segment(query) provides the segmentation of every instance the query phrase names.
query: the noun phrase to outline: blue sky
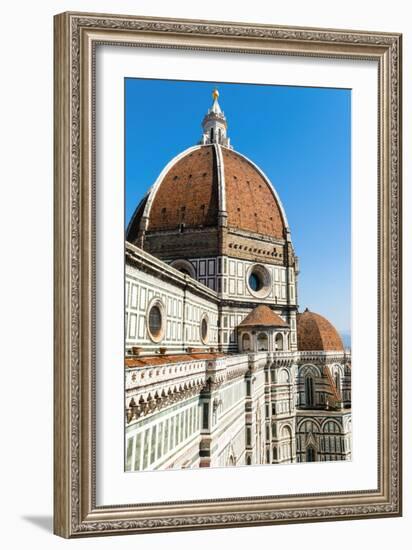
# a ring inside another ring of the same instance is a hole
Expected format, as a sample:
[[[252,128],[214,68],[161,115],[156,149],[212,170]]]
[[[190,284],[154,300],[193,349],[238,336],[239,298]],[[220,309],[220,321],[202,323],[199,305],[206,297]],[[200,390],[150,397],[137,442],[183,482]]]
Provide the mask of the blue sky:
[[[166,163],[177,154],[198,142],[201,136],[201,122],[212,102],[211,92],[215,86],[220,90],[219,102],[228,122],[228,134],[235,149],[250,158],[267,174],[279,195],[287,215],[295,251],[301,261],[298,291],[300,310],[306,307],[325,316],[341,331],[349,331],[351,310],[350,175],[350,90],[338,89],[156,80],[126,79],[125,87],[126,101],[125,123],[126,129],[126,225],[142,196],[155,180]]]

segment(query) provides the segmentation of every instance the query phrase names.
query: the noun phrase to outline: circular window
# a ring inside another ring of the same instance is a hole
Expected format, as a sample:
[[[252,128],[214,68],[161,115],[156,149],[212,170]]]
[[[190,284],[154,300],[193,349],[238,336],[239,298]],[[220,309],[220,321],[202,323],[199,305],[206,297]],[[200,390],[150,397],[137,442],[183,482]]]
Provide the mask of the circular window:
[[[256,292],[258,292],[263,286],[263,284],[261,278],[257,273],[253,272],[252,272],[249,277],[249,285],[252,290]]]
[[[246,277],[247,286],[249,290],[252,295],[259,298],[263,298],[269,295],[271,287],[271,278],[269,270],[264,266],[260,264],[256,264],[251,266],[247,272]]]
[[[201,320],[200,327],[200,331],[201,339],[204,344],[206,344],[208,340],[208,335],[209,325],[207,316],[204,316]]]
[[[150,307],[148,312],[147,321],[147,325],[150,338],[155,342],[159,342],[162,340],[164,333],[164,320],[163,307],[161,301],[155,301]]]

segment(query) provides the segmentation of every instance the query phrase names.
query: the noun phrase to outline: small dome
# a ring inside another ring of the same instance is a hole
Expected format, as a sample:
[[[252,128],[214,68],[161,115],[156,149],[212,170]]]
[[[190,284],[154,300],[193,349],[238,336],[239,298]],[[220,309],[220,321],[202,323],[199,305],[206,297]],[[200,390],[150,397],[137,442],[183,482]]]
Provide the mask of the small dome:
[[[332,324],[327,319],[316,313],[313,313],[307,309],[302,313],[297,315],[297,329],[298,351],[335,351],[339,352],[344,351],[342,340],[338,332]]]
[[[252,326],[261,326],[282,327],[286,327],[287,325],[280,316],[275,313],[272,309],[265,305],[259,305],[250,312],[244,320],[240,323],[239,327]]]

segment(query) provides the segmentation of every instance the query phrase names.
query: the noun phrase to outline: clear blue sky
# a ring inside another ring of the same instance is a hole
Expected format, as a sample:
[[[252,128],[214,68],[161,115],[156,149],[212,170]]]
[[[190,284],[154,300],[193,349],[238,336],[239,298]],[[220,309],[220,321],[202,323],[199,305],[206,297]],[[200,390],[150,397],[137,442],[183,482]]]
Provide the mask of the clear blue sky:
[[[173,81],[159,80],[126,79],[125,87],[126,101],[125,123],[126,131],[126,225],[142,196],[155,180],[166,163],[183,150],[197,143],[201,136],[201,120],[212,102],[211,91],[217,86],[220,93],[219,102],[228,122],[228,134],[235,149],[255,162],[267,175],[277,190],[287,215],[295,251],[300,260],[299,303],[301,310],[306,307],[325,316],[341,331],[350,331],[351,299],[350,272],[351,268],[350,215],[350,90],[337,89]]]

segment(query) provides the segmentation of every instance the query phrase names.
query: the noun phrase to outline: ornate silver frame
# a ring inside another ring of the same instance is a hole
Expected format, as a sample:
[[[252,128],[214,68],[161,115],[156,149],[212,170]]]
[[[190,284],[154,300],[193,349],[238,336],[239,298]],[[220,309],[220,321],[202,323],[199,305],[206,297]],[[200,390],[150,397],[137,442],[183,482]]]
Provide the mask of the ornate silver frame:
[[[54,452],[54,532],[63,537],[265,525],[282,523],[397,516],[401,513],[401,34],[285,27],[225,22],[184,20],[78,13],[65,13],[56,16],[54,38],[55,60],[55,283]],[[263,497],[116,506],[96,506],[94,427],[94,239],[93,216],[94,176],[94,53],[96,44],[113,44],[258,53],[377,60],[379,68],[378,86],[379,108],[378,164],[379,182],[379,267],[379,421],[378,470],[379,486],[377,490],[322,494]]]

